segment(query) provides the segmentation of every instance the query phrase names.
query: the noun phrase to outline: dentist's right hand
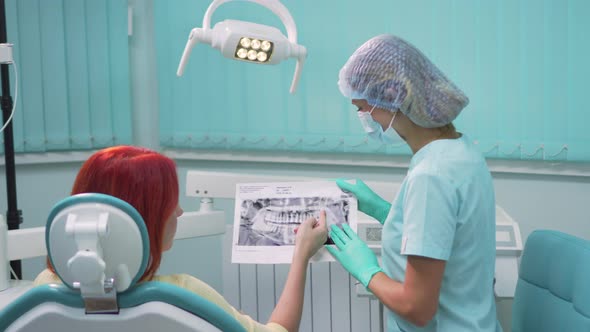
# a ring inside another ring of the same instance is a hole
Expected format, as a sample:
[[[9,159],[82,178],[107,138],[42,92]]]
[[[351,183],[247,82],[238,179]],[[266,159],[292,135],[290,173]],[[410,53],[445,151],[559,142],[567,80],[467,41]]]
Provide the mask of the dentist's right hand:
[[[329,245],[325,247],[342,265],[347,271],[351,274],[367,288],[370,281],[375,274],[383,271],[379,265],[376,255],[358,235],[345,222],[341,229],[336,225],[332,225],[330,229],[330,236],[336,245],[337,249]]]
[[[337,179],[336,184],[344,191],[349,192],[355,195],[358,201],[358,209],[362,212],[372,217],[383,224],[391,208],[391,203],[390,203],[383,199],[369,188],[362,180],[358,179],[356,180],[356,184],[352,184],[343,179]]]

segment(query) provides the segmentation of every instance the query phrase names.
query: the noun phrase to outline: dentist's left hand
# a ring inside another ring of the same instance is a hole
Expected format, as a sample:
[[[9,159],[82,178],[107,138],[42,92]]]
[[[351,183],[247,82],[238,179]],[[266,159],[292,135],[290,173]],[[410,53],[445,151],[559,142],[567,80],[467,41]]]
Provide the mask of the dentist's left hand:
[[[373,251],[369,248],[365,242],[359,238],[357,234],[345,222],[341,229],[336,225],[331,225],[330,235],[337,248],[330,246],[326,246],[327,250],[342,264],[344,268],[367,288],[370,281],[375,274],[383,271],[379,265],[377,258]]]

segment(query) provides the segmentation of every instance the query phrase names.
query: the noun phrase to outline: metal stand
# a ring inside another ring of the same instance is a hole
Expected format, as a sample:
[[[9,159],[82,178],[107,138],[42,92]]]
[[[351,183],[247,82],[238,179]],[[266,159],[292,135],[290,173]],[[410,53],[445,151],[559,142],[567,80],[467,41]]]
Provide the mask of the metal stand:
[[[384,318],[385,320],[384,313],[384,306],[380,301],[379,303],[379,324],[379,330],[380,332],[384,332],[385,331],[384,324]]]
[[[16,178],[15,169],[14,150],[13,131],[12,122],[6,126],[3,132],[4,136],[4,149],[7,196],[7,208],[6,219],[9,230],[18,229],[22,221],[21,212],[17,206]],[[10,79],[8,69],[8,64],[0,64],[0,70],[2,89],[1,104],[3,119],[3,123],[6,123],[12,111],[13,105],[13,101],[10,95]],[[7,43],[7,38],[5,4],[5,0],[0,0],[0,43]],[[17,279],[22,279],[22,270],[20,260],[10,262],[12,270],[15,272]]]

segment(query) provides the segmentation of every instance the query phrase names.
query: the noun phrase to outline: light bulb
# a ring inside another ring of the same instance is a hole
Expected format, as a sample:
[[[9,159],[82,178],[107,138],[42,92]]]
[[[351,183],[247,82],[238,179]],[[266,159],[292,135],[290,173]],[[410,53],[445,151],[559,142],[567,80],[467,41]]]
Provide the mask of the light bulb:
[[[249,50],[247,54],[248,59],[254,61],[252,60],[256,60],[257,56],[257,52],[254,50]]]
[[[251,48],[255,50],[258,50],[260,48],[261,44],[260,40],[256,39],[253,39],[251,42]]]
[[[241,46],[245,48],[249,48],[251,44],[251,40],[249,38],[243,37],[245,38],[241,38],[240,43]]]
[[[238,49],[237,53],[236,53],[239,58],[244,59],[247,57],[247,53],[248,53],[246,49],[242,48],[241,48],[239,49]]]
[[[258,61],[263,62],[265,62],[268,58],[267,53],[261,51],[257,53],[257,57]]]
[[[261,46],[261,50],[266,51],[270,50],[271,44],[269,41],[265,40],[263,42],[262,40]]]

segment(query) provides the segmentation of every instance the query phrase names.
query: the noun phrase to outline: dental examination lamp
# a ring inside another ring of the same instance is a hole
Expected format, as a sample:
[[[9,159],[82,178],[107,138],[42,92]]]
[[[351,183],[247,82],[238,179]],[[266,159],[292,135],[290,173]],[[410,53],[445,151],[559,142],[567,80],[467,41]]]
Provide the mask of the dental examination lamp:
[[[307,52],[305,47],[297,44],[297,33],[295,23],[287,8],[277,0],[242,0],[256,3],[269,9],[279,17],[286,28],[288,37],[284,36],[277,28],[245,21],[231,20],[225,20],[218,23],[211,30],[210,23],[212,14],[221,4],[235,0],[214,0],[209,6],[203,19],[202,28],[192,28],[179,64],[177,75],[182,76],[193,47],[199,42],[208,44],[221,51],[222,55],[228,58],[258,64],[276,64],[285,59],[293,57],[297,59],[294,75],[290,89],[290,93],[294,93],[296,89]]]

